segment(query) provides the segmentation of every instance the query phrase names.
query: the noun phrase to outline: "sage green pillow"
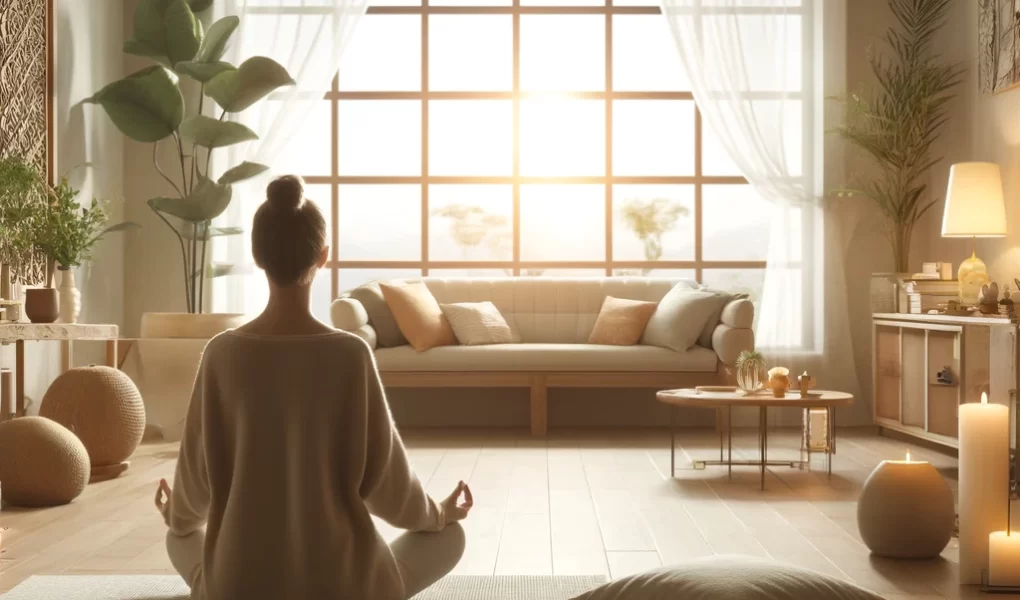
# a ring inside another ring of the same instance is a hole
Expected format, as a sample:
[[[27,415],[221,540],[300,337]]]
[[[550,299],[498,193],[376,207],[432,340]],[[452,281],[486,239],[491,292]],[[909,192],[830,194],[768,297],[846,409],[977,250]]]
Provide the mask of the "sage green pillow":
[[[717,322],[727,298],[714,291],[698,289],[691,289],[681,284],[677,284],[663,297],[646,326],[640,344],[663,347],[679,352],[685,352],[697,343],[707,328],[709,320],[714,314]]]
[[[377,346],[383,348],[389,348],[408,344],[407,339],[402,333],[382,293],[379,283],[373,282],[356,288],[349,293],[350,297],[360,302],[363,306],[368,316],[370,325],[374,328],[377,336]]]

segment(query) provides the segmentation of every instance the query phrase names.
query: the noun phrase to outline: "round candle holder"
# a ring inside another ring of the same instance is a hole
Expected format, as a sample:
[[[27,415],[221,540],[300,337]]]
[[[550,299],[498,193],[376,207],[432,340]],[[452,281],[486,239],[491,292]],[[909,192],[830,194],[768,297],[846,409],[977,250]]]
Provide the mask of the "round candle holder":
[[[930,558],[938,556],[950,541],[955,523],[955,510],[952,492],[945,480],[929,462],[908,461],[882,461],[864,483],[858,503],[858,525],[862,539],[874,555],[893,558]]]

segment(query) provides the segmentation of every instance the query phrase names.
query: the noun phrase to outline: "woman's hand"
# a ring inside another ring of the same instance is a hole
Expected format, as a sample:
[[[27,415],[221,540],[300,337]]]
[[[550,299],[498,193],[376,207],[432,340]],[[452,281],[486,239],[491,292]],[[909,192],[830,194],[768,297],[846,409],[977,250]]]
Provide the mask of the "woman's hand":
[[[453,493],[440,503],[445,514],[446,523],[452,523],[465,519],[473,505],[473,498],[469,487],[465,482],[460,481]],[[463,493],[464,498],[463,502],[458,501]]]
[[[161,479],[158,485],[155,498],[155,505],[163,517],[165,522],[169,525],[170,514],[170,507],[171,489],[166,480],[167,479]]]

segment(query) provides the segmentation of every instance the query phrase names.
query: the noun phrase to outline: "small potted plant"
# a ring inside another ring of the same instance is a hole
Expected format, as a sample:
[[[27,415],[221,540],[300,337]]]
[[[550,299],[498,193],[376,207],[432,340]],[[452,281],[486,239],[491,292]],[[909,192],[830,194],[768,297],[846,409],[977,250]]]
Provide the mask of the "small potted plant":
[[[36,283],[40,279],[38,254],[35,245],[36,233],[40,216],[46,201],[46,188],[44,180],[35,167],[16,155],[0,158],[0,249],[0,307],[4,308],[4,319],[17,322],[20,317],[20,285]]]
[[[48,201],[38,225],[36,245],[46,258],[46,276],[45,287],[28,291],[28,305],[26,309],[32,322],[53,322],[58,316],[63,323],[75,323],[80,313],[80,293],[76,288],[72,269],[90,259],[93,247],[107,234],[135,227],[135,223],[125,222],[105,228],[108,216],[98,199],[93,199],[88,206],[82,206],[78,201],[79,190],[74,189],[64,177],[59,183],[50,190]],[[54,267],[61,271],[60,291],[53,288],[53,278]]]

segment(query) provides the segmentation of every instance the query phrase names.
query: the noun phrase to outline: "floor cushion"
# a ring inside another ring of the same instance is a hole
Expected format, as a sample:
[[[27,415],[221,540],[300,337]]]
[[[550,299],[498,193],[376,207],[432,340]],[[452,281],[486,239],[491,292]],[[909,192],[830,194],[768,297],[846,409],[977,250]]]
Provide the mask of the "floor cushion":
[[[821,600],[883,600],[879,596],[856,585],[828,575],[782,563],[744,556],[714,556],[669,566],[619,579],[576,597],[573,600]]]

